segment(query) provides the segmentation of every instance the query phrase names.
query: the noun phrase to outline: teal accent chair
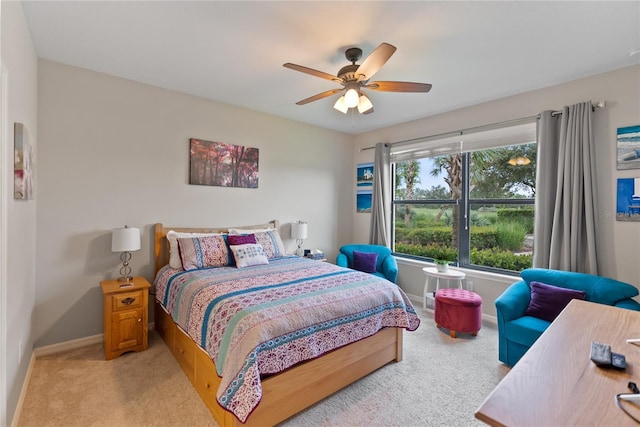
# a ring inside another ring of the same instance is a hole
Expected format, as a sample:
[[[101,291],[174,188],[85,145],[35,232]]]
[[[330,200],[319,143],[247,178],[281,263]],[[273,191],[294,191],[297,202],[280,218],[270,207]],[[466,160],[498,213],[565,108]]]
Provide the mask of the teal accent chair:
[[[535,281],[550,285],[577,290],[586,292],[584,300],[632,310],[640,311],[640,304],[631,298],[639,294],[638,289],[632,285],[608,278],[580,273],[546,269],[532,268],[521,271],[521,280],[512,284],[496,299],[495,304],[497,316],[499,345],[499,360],[509,366],[514,366],[547,328],[552,323],[535,317],[524,315],[529,305],[531,298],[530,282]]]
[[[380,245],[362,244],[349,244],[341,247],[336,258],[336,265],[349,268],[352,268],[353,264],[353,252],[355,251],[373,253],[377,253],[376,270],[375,275],[385,278],[391,282],[396,283],[398,271],[397,263],[391,251],[388,247]]]

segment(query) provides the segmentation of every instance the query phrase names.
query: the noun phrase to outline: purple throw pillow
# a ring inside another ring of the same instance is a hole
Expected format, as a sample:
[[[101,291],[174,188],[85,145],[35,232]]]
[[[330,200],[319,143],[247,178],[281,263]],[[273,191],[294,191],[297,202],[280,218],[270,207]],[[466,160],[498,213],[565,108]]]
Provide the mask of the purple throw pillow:
[[[250,234],[246,235],[227,235],[227,241],[230,246],[233,245],[256,244],[256,239],[254,234]]]
[[[530,283],[531,293],[531,301],[524,315],[535,317],[552,322],[572,299],[584,299],[586,294],[582,291],[554,286],[538,282],[533,281]]]
[[[369,253],[365,252],[353,251],[353,269],[354,269],[368,273],[376,273],[377,253]]]

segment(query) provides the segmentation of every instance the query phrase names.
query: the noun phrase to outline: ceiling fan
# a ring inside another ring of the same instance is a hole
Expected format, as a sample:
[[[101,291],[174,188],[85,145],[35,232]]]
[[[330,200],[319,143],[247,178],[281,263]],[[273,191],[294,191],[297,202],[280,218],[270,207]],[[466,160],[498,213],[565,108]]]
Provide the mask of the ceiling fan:
[[[366,114],[373,112],[373,105],[366,95],[363,89],[387,92],[429,92],[432,84],[410,82],[390,81],[382,81],[368,82],[372,77],[386,63],[396,50],[397,48],[387,43],[382,43],[359,65],[355,63],[362,57],[362,50],[356,47],[348,48],[345,53],[346,58],[353,63],[340,69],[335,76],[321,71],[290,63],[282,64],[287,68],[339,83],[344,87],[329,90],[299,101],[296,105],[304,105],[344,91],[333,107],[346,114],[350,108],[357,108],[359,113]]]

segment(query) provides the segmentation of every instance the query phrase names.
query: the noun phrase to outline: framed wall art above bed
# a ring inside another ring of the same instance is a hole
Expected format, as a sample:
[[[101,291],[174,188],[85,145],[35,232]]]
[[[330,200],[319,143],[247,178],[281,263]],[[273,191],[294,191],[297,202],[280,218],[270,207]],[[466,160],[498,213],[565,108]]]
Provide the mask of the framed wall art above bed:
[[[189,184],[215,186],[249,188],[258,188],[259,176],[259,149],[238,145],[190,138],[190,159]]]

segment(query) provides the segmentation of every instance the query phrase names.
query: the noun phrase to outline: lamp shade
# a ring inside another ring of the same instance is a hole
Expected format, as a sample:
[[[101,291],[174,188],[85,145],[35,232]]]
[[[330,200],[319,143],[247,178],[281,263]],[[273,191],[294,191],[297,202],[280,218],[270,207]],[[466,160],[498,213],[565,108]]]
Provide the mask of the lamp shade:
[[[344,96],[341,96],[336,102],[334,105],[334,109],[335,109],[345,114],[346,114],[349,108],[347,105],[346,105]]]
[[[353,88],[348,88],[344,96],[344,99],[345,105],[349,108],[357,107],[359,99],[359,95],[357,90]]]
[[[373,108],[373,106],[370,100],[369,100],[364,94],[360,96],[359,101],[357,106],[358,110],[359,113],[363,114],[367,112]]]
[[[127,252],[141,250],[140,231],[138,228],[126,226],[123,228],[112,229],[112,246],[111,248],[112,252]]]
[[[307,224],[306,222],[298,221],[300,222],[292,223],[291,228],[291,238],[294,239],[306,239],[307,237]]]

